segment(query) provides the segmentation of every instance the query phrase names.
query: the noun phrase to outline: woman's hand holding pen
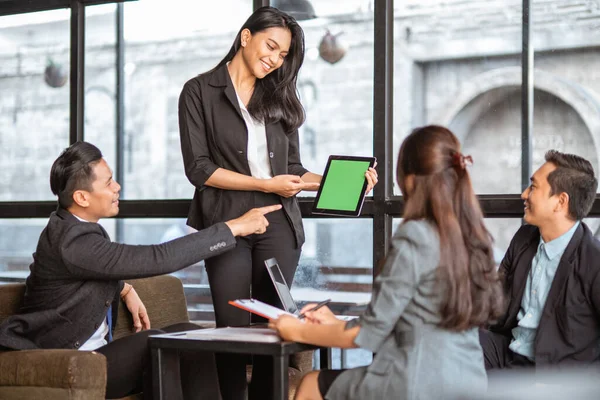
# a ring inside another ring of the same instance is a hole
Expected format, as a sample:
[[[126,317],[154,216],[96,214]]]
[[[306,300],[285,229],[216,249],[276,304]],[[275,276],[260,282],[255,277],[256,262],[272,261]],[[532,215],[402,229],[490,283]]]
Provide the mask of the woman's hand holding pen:
[[[307,304],[301,311],[301,316],[304,315],[303,319],[284,314],[279,316],[279,318],[269,320],[268,327],[276,331],[280,337],[286,340],[305,343],[314,343],[310,334],[316,327],[310,325],[328,325],[345,324],[345,322],[337,318],[329,308],[321,303],[317,304]]]
[[[306,322],[314,324],[331,324],[341,322],[327,306],[323,306],[317,309],[318,310],[310,311],[318,304],[314,303],[310,303],[303,307],[300,314],[304,314]]]
[[[288,315],[283,314],[278,317],[280,318],[269,320],[268,327],[271,329],[275,330],[282,339],[290,341],[301,341],[300,331],[304,325],[304,322],[295,317]]]
[[[302,190],[317,190],[320,184],[316,183],[304,182],[298,175],[277,175],[272,178],[265,180],[264,187],[264,191],[268,193],[274,193],[287,198],[295,195]]]

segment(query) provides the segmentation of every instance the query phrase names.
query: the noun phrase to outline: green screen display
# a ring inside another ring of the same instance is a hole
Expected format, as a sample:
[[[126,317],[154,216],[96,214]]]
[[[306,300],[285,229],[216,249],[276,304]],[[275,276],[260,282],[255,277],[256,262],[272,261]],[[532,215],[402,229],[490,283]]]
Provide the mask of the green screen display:
[[[369,167],[370,163],[366,161],[332,160],[329,167],[325,181],[321,189],[321,193],[317,204],[317,208],[345,211],[354,211],[357,207],[364,183],[366,179],[365,174]]]

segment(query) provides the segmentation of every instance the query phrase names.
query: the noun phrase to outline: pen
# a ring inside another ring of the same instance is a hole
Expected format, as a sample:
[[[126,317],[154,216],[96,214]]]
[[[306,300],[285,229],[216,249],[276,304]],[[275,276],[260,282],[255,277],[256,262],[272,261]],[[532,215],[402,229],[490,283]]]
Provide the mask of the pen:
[[[306,311],[307,312],[311,312],[315,311],[331,302],[331,299],[327,299],[325,300],[320,302],[315,306],[311,309]],[[298,319],[302,319],[305,318],[305,313],[301,313],[298,317]]]

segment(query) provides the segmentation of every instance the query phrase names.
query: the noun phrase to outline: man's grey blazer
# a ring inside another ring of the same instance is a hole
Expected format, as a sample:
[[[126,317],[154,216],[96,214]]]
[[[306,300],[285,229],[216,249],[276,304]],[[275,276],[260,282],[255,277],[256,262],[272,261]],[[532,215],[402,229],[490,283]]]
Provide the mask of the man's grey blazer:
[[[123,287],[122,280],[148,277],[175,272],[201,260],[224,252],[235,247],[236,241],[230,230],[223,222],[198,232],[158,245],[141,246],[129,245],[112,242],[100,224],[80,221],[67,210],[60,208],[52,213],[46,227],[41,234],[27,280],[24,304],[19,314],[10,317],[0,324],[0,346],[11,349],[68,348],[76,349],[88,340],[106,317],[109,306],[113,305],[113,322],[117,317],[119,294]]]

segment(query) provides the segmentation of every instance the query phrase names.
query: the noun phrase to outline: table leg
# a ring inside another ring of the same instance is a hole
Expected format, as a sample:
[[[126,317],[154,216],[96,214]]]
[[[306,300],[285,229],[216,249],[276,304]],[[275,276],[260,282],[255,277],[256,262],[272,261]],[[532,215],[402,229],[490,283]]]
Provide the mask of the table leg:
[[[328,347],[321,347],[319,350],[320,365],[320,369],[332,369],[332,348]]]
[[[152,376],[153,398],[156,400],[168,400],[173,398],[172,394],[180,391],[179,373],[179,355],[178,350],[155,348],[151,348],[152,368]]]
[[[160,399],[161,389],[161,383],[160,379],[161,375],[161,361],[160,363],[162,352],[160,348],[151,348],[152,375],[153,399]]]
[[[289,356],[285,355],[279,356],[273,356],[273,367],[274,376],[273,385],[273,398],[276,400],[287,400],[289,395],[288,396],[289,387],[288,376],[289,360]]]

